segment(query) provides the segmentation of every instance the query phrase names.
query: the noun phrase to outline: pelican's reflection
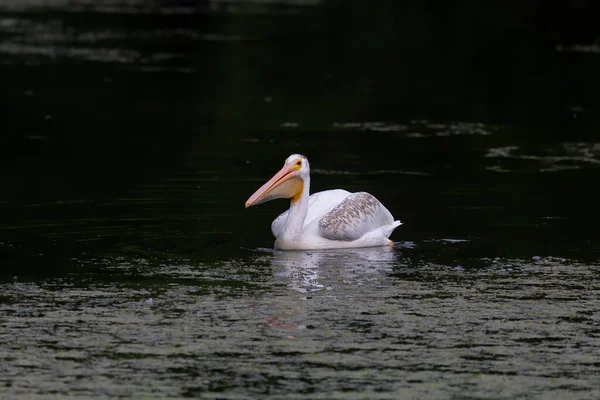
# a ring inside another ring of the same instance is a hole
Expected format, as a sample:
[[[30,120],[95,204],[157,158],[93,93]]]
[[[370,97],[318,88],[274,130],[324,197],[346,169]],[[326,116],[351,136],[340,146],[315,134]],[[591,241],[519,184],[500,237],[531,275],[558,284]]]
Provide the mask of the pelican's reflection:
[[[274,251],[271,261],[277,277],[284,278],[291,289],[304,293],[322,290],[329,290],[338,286],[358,286],[377,279],[391,271],[396,261],[397,252],[393,248],[387,247],[379,247],[375,248],[366,248],[312,251]]]

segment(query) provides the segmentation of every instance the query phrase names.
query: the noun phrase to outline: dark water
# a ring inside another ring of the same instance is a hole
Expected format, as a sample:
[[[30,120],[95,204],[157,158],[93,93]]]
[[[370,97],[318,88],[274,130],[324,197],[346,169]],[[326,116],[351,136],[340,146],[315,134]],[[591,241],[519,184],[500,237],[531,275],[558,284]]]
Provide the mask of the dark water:
[[[316,2],[282,3],[164,2],[0,1],[1,144],[0,254],[0,397],[20,397],[259,398],[573,398],[592,399],[600,397],[600,260],[597,186],[600,164],[596,98],[598,53],[593,44],[562,41],[551,45],[514,25],[521,36],[494,42],[494,26],[465,46],[461,31],[449,38],[432,1],[425,10],[405,2],[388,12]],[[313,191],[335,188],[371,191],[405,224],[394,232],[395,248],[316,252],[274,252],[269,222],[287,206],[283,200],[244,210],[246,198],[279,168],[289,154],[299,152],[310,157]],[[529,49],[510,51],[520,39],[540,40]],[[484,40],[492,61],[478,59]],[[377,22],[360,28],[362,14],[367,21],[377,15]]]

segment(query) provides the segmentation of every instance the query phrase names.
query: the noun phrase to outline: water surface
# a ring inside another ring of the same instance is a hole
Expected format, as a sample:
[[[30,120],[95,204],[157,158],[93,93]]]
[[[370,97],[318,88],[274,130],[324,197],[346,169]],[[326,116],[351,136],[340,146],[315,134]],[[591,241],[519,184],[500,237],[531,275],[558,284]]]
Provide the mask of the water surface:
[[[333,35],[342,24],[322,25],[319,2],[224,9],[222,4],[141,6],[137,3],[32,2],[0,2],[0,67],[3,72],[1,106],[6,132],[2,139],[0,183],[0,395],[8,397],[76,397],[213,398],[590,398],[600,397],[600,296],[597,199],[593,194],[600,167],[600,148],[592,103],[585,94],[541,98],[530,106],[554,109],[541,119],[523,119],[519,109],[529,96],[518,92],[507,106],[493,102],[505,97],[492,89],[475,108],[464,105],[480,89],[468,85],[457,99],[447,96],[453,88],[431,86],[425,96],[413,75],[372,57],[369,66],[356,61],[341,69],[339,56],[359,60],[355,40],[374,40],[364,32],[348,39]],[[288,252],[274,251],[269,222],[288,205],[282,200],[245,210],[244,200],[280,167],[289,154],[298,152],[310,157],[313,191],[337,188],[368,191],[378,197],[403,224],[393,233],[394,248]],[[574,88],[571,73],[583,74],[596,59],[570,65],[560,84]],[[432,63],[421,64],[415,45],[404,64],[423,66],[419,73],[435,75]],[[556,57],[580,57],[576,47],[556,47]],[[415,7],[407,17],[424,18]]]

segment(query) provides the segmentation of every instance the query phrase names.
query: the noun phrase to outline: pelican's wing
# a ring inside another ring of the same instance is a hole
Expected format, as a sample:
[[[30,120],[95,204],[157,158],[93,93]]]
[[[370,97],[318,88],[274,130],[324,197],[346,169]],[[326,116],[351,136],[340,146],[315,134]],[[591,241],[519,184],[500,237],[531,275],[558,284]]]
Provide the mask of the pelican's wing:
[[[304,226],[325,214],[341,203],[344,199],[350,195],[350,192],[340,189],[334,189],[315,193],[309,196],[308,203],[308,211],[305,219]],[[279,215],[272,223],[271,228],[273,235],[277,238],[283,230],[289,211],[287,210]]]
[[[331,240],[339,240],[350,241],[357,240],[365,234],[386,225],[394,224],[394,220],[391,214],[375,197],[368,193],[363,192],[349,194],[342,202],[320,218],[318,225],[320,235]]]

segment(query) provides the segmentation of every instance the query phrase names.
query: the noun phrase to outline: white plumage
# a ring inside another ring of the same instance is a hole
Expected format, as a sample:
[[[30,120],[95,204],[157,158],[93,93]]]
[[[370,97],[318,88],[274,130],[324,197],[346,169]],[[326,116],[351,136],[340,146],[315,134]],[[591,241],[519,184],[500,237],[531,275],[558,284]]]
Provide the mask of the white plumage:
[[[364,192],[353,193],[340,189],[324,191],[309,195],[310,180],[308,160],[303,156],[295,154],[287,158],[282,170],[252,195],[246,203],[247,207],[276,198],[291,198],[290,209],[278,216],[271,225],[272,232],[276,239],[275,247],[288,250],[366,247],[393,245],[388,236],[402,223],[394,220],[391,213],[371,194]]]
[[[315,193],[309,196],[308,203],[308,211],[304,223],[305,226],[329,212],[346,198],[346,197],[352,193],[342,189],[335,189],[331,190],[325,191]],[[277,238],[282,231],[289,213],[288,209],[273,220],[271,227],[272,233]]]

